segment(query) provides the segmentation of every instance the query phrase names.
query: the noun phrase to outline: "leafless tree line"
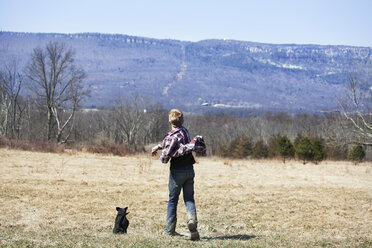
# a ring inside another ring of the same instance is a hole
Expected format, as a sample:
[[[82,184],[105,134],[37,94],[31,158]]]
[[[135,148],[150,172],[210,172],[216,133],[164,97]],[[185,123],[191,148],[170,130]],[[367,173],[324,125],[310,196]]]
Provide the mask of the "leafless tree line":
[[[168,117],[166,112],[160,104],[151,104],[147,98],[143,98],[138,96],[135,96],[128,99],[123,99],[117,98],[115,108],[96,110],[91,110],[87,109],[77,112],[76,125],[72,137],[75,142],[87,145],[96,144],[109,144],[126,145],[134,152],[140,152],[145,151],[145,146],[160,141],[168,130]]]

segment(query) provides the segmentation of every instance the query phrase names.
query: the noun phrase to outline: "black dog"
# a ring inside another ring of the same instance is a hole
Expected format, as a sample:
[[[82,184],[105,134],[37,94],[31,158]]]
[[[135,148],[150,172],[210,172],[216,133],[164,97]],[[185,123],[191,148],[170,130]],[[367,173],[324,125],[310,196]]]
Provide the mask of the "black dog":
[[[129,225],[129,222],[126,216],[129,212],[128,213],[126,212],[128,208],[128,207],[123,208],[117,207],[116,208],[117,212],[118,211],[115,221],[115,225],[113,231],[113,233],[127,233],[127,229]]]

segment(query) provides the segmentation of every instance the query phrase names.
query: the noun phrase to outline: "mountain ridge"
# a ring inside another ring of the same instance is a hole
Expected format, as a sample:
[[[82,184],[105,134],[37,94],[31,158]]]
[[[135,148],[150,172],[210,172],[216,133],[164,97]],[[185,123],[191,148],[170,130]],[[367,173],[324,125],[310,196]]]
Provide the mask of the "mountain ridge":
[[[159,39],[119,34],[81,33],[74,34],[2,32],[0,34],[0,62],[4,62],[11,57],[15,57],[22,61],[23,66],[28,62],[33,48],[44,45],[51,41],[64,42],[76,51],[76,63],[82,66],[89,76],[84,82],[92,91],[92,97],[84,102],[85,107],[100,107],[112,105],[112,98],[137,94],[150,96],[164,105],[194,109],[202,106],[208,108],[230,107],[247,109],[301,111],[334,110],[338,108],[338,98],[347,83],[348,76],[353,73],[358,73],[362,81],[371,80],[372,48],[341,45],[291,44],[275,44],[246,41],[210,39],[196,42],[167,39]]]

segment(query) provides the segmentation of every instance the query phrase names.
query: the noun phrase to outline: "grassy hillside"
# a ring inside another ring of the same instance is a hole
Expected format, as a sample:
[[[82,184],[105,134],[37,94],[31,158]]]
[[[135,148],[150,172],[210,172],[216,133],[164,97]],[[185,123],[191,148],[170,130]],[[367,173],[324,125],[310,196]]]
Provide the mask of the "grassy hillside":
[[[200,159],[196,165],[195,193],[199,222],[199,229],[202,239],[197,242],[188,241],[185,237],[167,237],[163,235],[168,193],[167,185],[169,165],[164,165],[148,156],[118,157],[68,152],[57,154],[30,152],[0,149],[0,247],[190,247],[370,247],[372,243],[372,198],[371,163],[355,166],[348,162],[325,162],[319,165],[310,164],[306,165],[293,161],[283,164],[279,161],[225,160],[206,158]],[[128,235],[113,235],[112,230],[117,206],[129,206],[129,226]],[[182,199],[179,204],[177,232],[187,231],[185,209]]]

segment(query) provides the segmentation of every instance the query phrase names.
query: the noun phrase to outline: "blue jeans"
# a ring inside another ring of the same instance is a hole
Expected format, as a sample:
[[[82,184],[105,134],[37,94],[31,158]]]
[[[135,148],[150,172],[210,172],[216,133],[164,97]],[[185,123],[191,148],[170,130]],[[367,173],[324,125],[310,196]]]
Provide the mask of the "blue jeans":
[[[169,198],[167,212],[167,225],[166,232],[169,233],[170,226],[172,223],[176,223],[177,219],[177,206],[181,189],[183,189],[183,196],[186,207],[187,212],[190,214],[196,214],[196,211],[194,197],[194,178],[195,174],[193,169],[189,170],[170,170],[169,181],[168,188],[169,186]]]

